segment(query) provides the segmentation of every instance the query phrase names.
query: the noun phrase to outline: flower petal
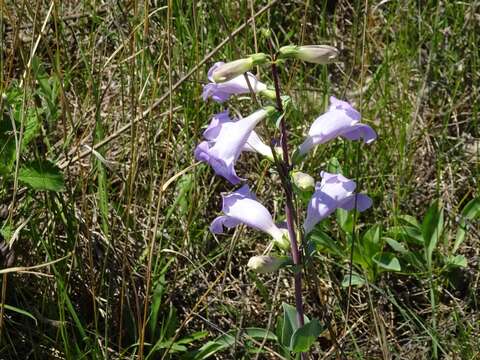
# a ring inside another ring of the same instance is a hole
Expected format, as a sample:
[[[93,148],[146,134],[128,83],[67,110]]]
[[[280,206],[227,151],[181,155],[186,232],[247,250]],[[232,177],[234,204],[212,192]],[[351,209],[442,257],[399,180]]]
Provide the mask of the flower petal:
[[[213,73],[223,65],[226,63],[222,62],[216,62],[208,71],[207,78],[212,82],[214,82],[213,77]]]
[[[223,233],[223,228],[225,227],[229,229],[234,227],[240,224],[241,222],[233,218],[226,216],[219,216],[213,220],[210,226],[210,231],[215,234],[219,234]]]
[[[205,139],[213,141],[220,135],[222,131],[227,131],[229,124],[233,122],[229,115],[228,109],[225,111],[214,115],[211,122],[205,131],[204,130],[203,136]]]
[[[305,154],[316,145],[323,144],[337,137],[341,136],[350,140],[356,140],[363,138],[366,143],[369,143],[376,139],[376,134],[374,130],[367,125],[359,123],[361,117],[360,113],[356,110],[347,102],[338,99],[332,96],[330,99],[330,105],[328,111],[317,118],[312,124],[309,130],[308,135],[305,140],[300,146],[299,151],[300,156]]]
[[[333,96],[331,96],[329,100],[330,100],[330,104],[329,111],[334,110],[343,110],[346,114],[349,117],[357,121],[361,121],[361,114],[355,109],[353,107],[350,103],[342,100],[340,100]]]
[[[327,194],[336,201],[340,201],[346,197],[352,194],[356,187],[356,183],[352,180],[348,179],[341,174],[333,174],[322,171],[321,174],[322,180],[321,184],[320,191]]]
[[[234,167],[234,165],[257,123],[266,117],[267,113],[266,109],[260,109],[247,117],[239,121],[231,121],[227,113],[221,113],[216,115],[207,129],[204,135],[212,141],[200,143],[195,150],[195,159],[209,163],[217,174],[225,178],[233,184],[238,184],[242,179],[237,176]]]
[[[232,224],[237,225],[241,223],[269,234],[275,238],[280,238],[283,236],[283,232],[274,223],[272,217],[268,210],[260,203],[256,199],[254,194],[250,190],[247,184],[236,191],[230,194],[223,196],[223,203],[222,210],[225,215],[214,220],[211,226],[212,231],[218,231],[220,224],[227,226],[227,224]],[[231,219],[228,223],[226,219]]]
[[[307,211],[307,215],[306,219],[304,223],[304,228],[306,235],[310,232],[318,222],[329,216],[331,213],[335,211],[337,206],[337,202],[332,198],[325,193],[320,190],[314,193],[308,205]]]
[[[321,172],[322,179],[321,184],[317,182],[315,191],[308,205],[307,212],[307,216],[304,225],[305,233],[309,233],[313,229],[316,224],[334,212],[338,207],[346,210],[352,210],[355,206],[360,211],[364,211],[372,205],[371,199],[366,195],[353,193],[356,187],[356,183],[340,174],[334,174]]]
[[[224,64],[223,62],[217,62],[209,69],[208,76],[210,83],[203,86],[202,97],[205,101],[210,97],[215,101],[221,103],[227,100],[233,95],[250,93],[250,89],[244,75],[240,75],[230,80],[220,83],[215,83],[213,79],[213,74],[220,66]],[[248,79],[252,90],[256,93],[267,89],[266,85],[258,80],[254,74],[247,72]]]
[[[346,132],[344,132],[341,136],[348,139],[349,140],[358,140],[362,138],[364,141],[364,143],[368,144],[372,142],[377,138],[377,134],[376,133],[370,126],[363,124],[355,124],[351,129]]]
[[[339,207],[343,209],[348,211],[352,210],[356,205],[356,209],[361,212],[371,207],[373,203],[370,197],[364,194],[355,194],[348,197],[342,201],[339,205]]]

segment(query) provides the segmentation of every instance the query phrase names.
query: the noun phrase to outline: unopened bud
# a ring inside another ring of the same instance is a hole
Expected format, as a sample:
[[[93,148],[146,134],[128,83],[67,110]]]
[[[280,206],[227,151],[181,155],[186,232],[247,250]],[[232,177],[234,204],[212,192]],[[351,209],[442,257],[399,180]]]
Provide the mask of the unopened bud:
[[[275,101],[276,99],[276,94],[275,90],[269,89],[265,89],[260,92],[260,95],[263,96],[268,99]]]
[[[214,71],[212,75],[215,82],[218,83],[224,82],[232,79],[252,69],[256,65],[264,63],[267,59],[267,55],[263,53],[257,53],[252,55],[247,58],[238,59],[224,64]]]
[[[290,261],[288,257],[264,256],[255,256],[250,258],[247,265],[248,268],[257,273],[268,273],[276,271],[284,265]]]
[[[315,186],[315,181],[313,177],[305,173],[298,171],[296,171],[292,173],[292,180],[293,182],[300,190],[305,191],[313,191]]]
[[[308,62],[320,64],[328,64],[336,60],[340,52],[335,48],[331,46],[325,45],[306,45],[304,46],[287,46],[280,48],[279,52],[281,57],[286,58],[296,58]]]

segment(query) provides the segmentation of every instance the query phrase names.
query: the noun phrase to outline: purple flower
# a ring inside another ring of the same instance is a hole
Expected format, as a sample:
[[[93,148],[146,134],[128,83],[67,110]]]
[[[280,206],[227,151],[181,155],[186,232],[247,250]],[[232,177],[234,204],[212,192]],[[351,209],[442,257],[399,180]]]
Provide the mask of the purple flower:
[[[299,154],[304,155],[316,145],[325,143],[339,136],[343,137],[350,140],[356,140],[363,138],[364,142],[368,144],[375,140],[377,136],[375,132],[370,126],[360,123],[361,116],[359,112],[352,107],[348,102],[342,101],[332,96],[330,98],[330,105],[328,111],[316,119],[313,123],[304,142],[300,145]]]
[[[234,227],[240,224],[244,224],[255,229],[262,231],[272,236],[275,242],[283,243],[286,235],[286,230],[281,229],[274,223],[271,215],[267,209],[260,203],[256,199],[255,195],[250,190],[246,184],[234,192],[227,195],[223,195],[223,201],[222,210],[224,215],[218,217],[211,223],[210,228],[212,233],[218,234],[223,232],[223,227],[230,228]]]
[[[250,93],[250,90],[244,75],[239,75],[228,81],[217,83],[213,80],[213,74],[220,66],[224,64],[223,62],[217,62],[212,66],[208,72],[208,78],[211,82],[204,86],[202,96],[205,102],[210,97],[217,102],[222,103],[230,98],[230,96],[238,94],[245,94]],[[267,86],[263,83],[257,80],[256,76],[249,72],[246,72],[252,89],[255,93],[266,90]]]
[[[333,174],[325,172],[321,172],[322,181],[316,184],[315,191],[308,205],[307,213],[307,217],[304,224],[305,233],[309,233],[319,221],[327,217],[338,208],[346,210],[352,210],[356,204],[356,209],[360,211],[364,211],[372,205],[372,201],[367,195],[354,193],[357,184],[352,180],[346,178],[340,174]]]
[[[244,149],[250,151],[260,144],[256,143],[261,141],[253,131],[256,124],[267,116],[268,110],[264,109],[260,109],[247,117],[237,121],[231,120],[227,111],[221,113],[214,116],[210,124],[203,134],[206,140],[200,143],[195,150],[195,158],[199,161],[207,162],[211,165],[217,175],[224,177],[233,184],[238,184],[242,179],[237,176],[234,167],[236,161]],[[250,141],[247,146],[247,141]]]

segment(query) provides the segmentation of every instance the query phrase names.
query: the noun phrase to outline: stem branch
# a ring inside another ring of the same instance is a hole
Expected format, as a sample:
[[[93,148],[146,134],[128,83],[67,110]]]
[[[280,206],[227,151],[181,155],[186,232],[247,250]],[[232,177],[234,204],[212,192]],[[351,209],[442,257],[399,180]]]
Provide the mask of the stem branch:
[[[294,219],[295,217],[295,211],[293,197],[293,192],[289,177],[289,172],[290,168],[288,146],[288,135],[286,127],[285,118],[282,116],[280,123],[281,139],[280,138],[283,156],[283,164],[277,164],[286,198],[286,209],[285,207],[288,231],[291,243],[291,253],[293,262],[296,268],[294,277],[295,293],[295,299],[298,322],[300,326],[304,325],[303,303],[302,296],[302,285],[301,254],[298,247],[296,236]],[[276,95],[277,109],[279,112],[283,113],[283,107],[281,97],[278,73],[278,71],[274,60],[271,67],[274,83]]]

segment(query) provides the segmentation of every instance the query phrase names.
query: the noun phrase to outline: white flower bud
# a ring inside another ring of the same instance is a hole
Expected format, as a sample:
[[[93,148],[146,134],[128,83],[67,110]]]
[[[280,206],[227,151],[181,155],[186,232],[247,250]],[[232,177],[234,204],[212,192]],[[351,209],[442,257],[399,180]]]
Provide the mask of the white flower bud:
[[[315,186],[315,181],[313,177],[305,173],[298,171],[296,171],[292,173],[292,180],[295,185],[301,190],[306,191],[313,191]]]
[[[306,45],[304,46],[288,46],[282,47],[279,51],[281,57],[288,58],[292,57],[308,62],[320,64],[328,64],[336,60],[340,52],[335,48],[331,46],[325,45]]]
[[[248,262],[247,267],[253,271],[259,273],[268,273],[277,271],[281,267],[289,261],[287,257],[263,256],[255,256],[250,258]]]
[[[213,79],[216,83],[220,83],[225,82],[245,73],[253,68],[253,66],[258,65],[263,63],[267,60],[267,56],[262,53],[258,53],[252,55],[247,58],[238,59],[221,65],[218,69],[214,71],[212,75]]]

